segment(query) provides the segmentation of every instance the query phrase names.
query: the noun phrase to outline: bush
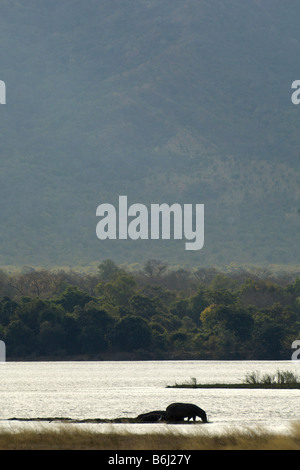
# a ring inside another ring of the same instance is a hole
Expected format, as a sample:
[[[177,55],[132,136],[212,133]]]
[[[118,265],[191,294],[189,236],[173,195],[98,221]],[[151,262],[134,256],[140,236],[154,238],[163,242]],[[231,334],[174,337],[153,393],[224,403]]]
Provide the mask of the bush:
[[[290,371],[283,371],[277,370],[276,374],[264,374],[261,379],[259,372],[255,372],[247,373],[245,378],[245,382],[252,385],[257,384],[295,384],[299,383],[299,377]]]

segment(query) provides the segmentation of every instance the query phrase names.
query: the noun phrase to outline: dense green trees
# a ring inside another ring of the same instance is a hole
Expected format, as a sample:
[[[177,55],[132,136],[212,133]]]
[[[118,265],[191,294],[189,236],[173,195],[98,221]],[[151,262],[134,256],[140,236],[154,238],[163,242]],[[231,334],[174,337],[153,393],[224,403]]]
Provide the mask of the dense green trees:
[[[139,271],[131,272],[117,266],[109,259],[99,265],[99,271],[93,275],[85,275],[62,271],[54,272],[39,271],[10,275],[1,272],[0,281],[0,339],[6,342],[7,358],[37,359],[43,357],[62,359],[75,356],[86,358],[108,359],[113,357],[143,359],[147,358],[162,359],[188,358],[209,359],[291,359],[291,343],[300,337],[300,279],[295,275],[275,277],[262,272],[238,272],[219,273],[215,270],[189,271],[171,269],[159,262],[148,262]]]

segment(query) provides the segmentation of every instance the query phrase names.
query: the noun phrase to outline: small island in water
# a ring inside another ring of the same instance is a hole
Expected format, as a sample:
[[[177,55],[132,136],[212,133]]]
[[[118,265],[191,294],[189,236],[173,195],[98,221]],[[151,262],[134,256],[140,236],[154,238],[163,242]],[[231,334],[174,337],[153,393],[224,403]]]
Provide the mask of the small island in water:
[[[258,372],[247,373],[243,382],[239,383],[198,383],[196,378],[192,377],[189,382],[179,384],[169,385],[165,388],[233,388],[264,389],[300,389],[300,378],[291,371],[283,371],[277,370],[276,374],[264,374],[261,378]]]

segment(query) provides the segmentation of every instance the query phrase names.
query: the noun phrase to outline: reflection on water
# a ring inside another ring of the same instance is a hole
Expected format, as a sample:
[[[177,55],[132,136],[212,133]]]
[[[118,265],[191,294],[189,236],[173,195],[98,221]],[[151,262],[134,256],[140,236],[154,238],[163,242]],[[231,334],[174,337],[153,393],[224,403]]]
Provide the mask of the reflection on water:
[[[64,417],[78,419],[133,417],[141,413],[157,409],[163,409],[172,402],[177,401],[192,402],[206,410],[211,427],[217,428],[221,426],[244,425],[249,426],[254,425],[271,426],[277,428],[288,423],[292,420],[300,420],[299,398],[300,390],[258,390],[236,389],[172,389],[165,386],[191,381],[193,377],[200,383],[238,383],[243,381],[247,373],[254,371],[270,374],[279,370],[290,370],[300,376],[300,363],[288,361],[155,361],[126,362],[33,362],[29,363],[9,362],[0,364],[0,382],[1,404],[0,418],[3,425],[10,418],[27,418]],[[137,425],[141,429],[152,427],[162,429],[162,424],[155,425]],[[206,425],[192,426],[187,429],[204,429]]]

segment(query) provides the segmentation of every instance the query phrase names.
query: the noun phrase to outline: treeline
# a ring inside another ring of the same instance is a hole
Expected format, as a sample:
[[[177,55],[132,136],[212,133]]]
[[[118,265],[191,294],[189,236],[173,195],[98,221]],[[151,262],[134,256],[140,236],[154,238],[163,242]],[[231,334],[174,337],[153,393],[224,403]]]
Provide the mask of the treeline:
[[[59,360],[78,357],[84,359],[258,359],[263,360],[290,359],[293,351],[291,347],[294,340],[300,339],[300,277],[295,274],[274,275],[264,270],[235,270],[225,273],[212,268],[205,268],[196,270],[172,269],[162,262],[150,259],[136,272],[118,266],[109,259],[99,264],[98,272],[94,274],[81,274],[65,270],[55,271],[28,269],[22,273],[10,275],[4,272],[0,272],[0,339],[6,343],[7,360],[21,359],[34,360],[48,358]]]

